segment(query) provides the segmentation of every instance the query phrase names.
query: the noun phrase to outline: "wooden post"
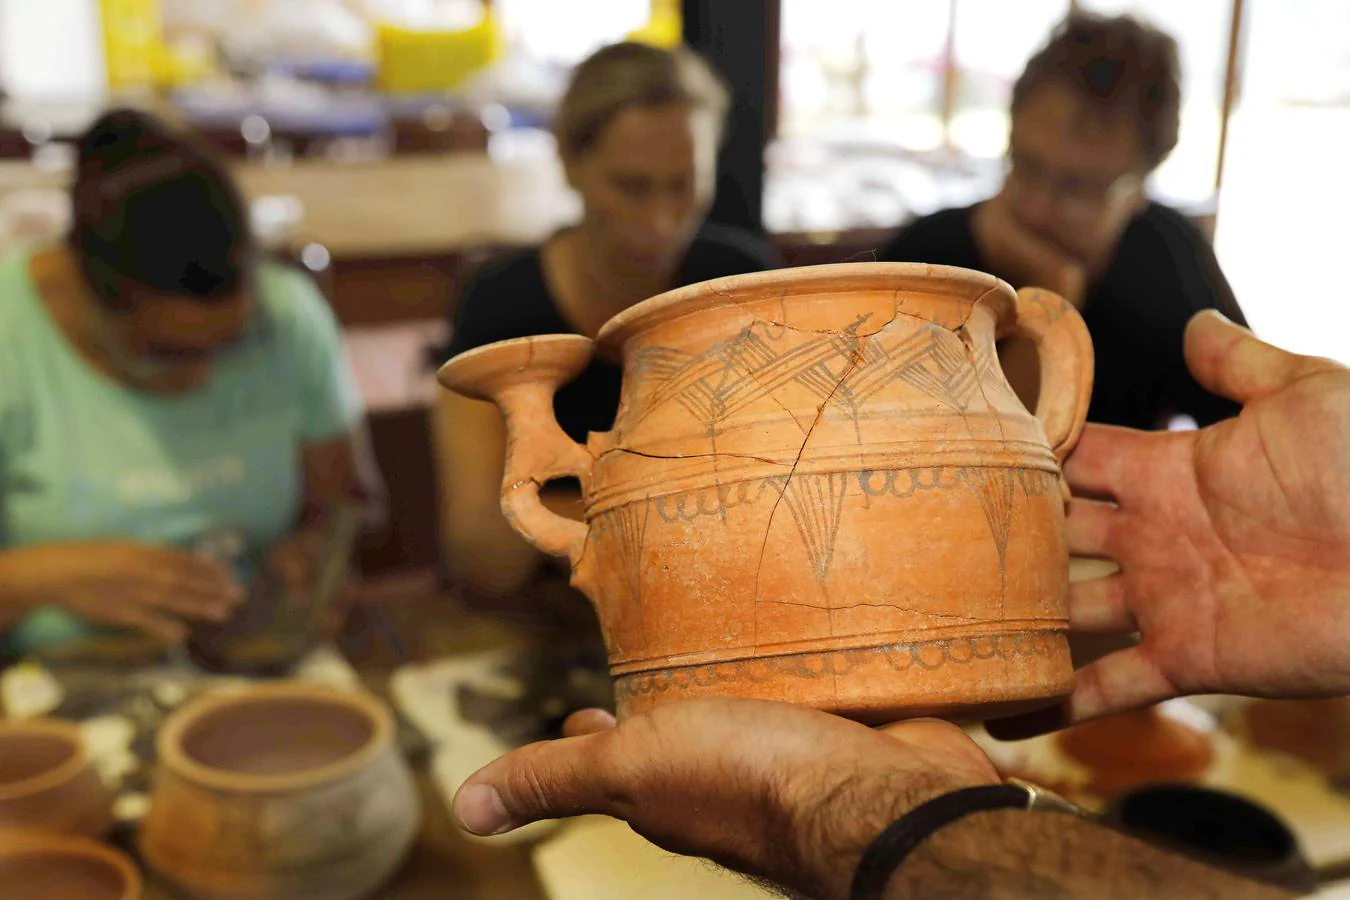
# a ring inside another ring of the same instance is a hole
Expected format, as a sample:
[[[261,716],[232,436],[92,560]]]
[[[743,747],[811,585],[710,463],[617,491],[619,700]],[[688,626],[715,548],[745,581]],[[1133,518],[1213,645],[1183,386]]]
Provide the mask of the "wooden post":
[[[779,0],[738,0],[734,3],[714,0],[682,0],[681,7],[685,43],[705,57],[727,79],[733,94],[725,141],[720,155],[717,194],[709,217],[712,221],[763,232],[762,213],[765,165],[764,156],[768,137],[770,91],[776,95],[778,52]]]
[[[952,149],[951,126],[956,104],[956,96],[959,86],[959,72],[957,71],[955,49],[957,10],[958,0],[949,0],[949,20],[943,54],[943,71],[941,97],[941,120],[944,150]]]
[[[1242,69],[1241,62],[1244,0],[1233,0],[1230,22],[1228,52],[1221,111],[1221,125],[1215,173],[1215,188],[1216,194],[1221,186],[1224,168],[1229,125],[1232,108],[1236,101]]]

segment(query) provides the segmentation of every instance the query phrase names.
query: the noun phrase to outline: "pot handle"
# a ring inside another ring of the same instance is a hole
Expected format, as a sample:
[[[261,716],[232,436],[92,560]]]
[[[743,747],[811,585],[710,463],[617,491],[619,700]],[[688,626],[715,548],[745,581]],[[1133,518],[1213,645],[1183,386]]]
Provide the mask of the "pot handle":
[[[1032,340],[1036,344],[1040,363],[1040,389],[1035,416],[1040,421],[1056,459],[1062,463],[1075,446],[1085,425],[1094,377],[1094,355],[1090,335],[1082,318],[1073,306],[1057,294],[1041,288],[1022,288],[1016,292],[1016,319],[1011,333]]]
[[[589,526],[551,512],[540,499],[540,488],[551,479],[572,476],[581,480],[583,495],[588,491],[593,458],[584,446],[570,439],[558,424],[553,411],[553,397],[559,387],[575,378],[592,359],[595,342],[581,335],[548,335],[497,342],[460,354],[445,364],[437,374],[441,385],[469,397],[494,402],[506,420],[507,442],[500,506],[511,526],[536,548],[552,556],[567,557],[574,566],[579,561]]]

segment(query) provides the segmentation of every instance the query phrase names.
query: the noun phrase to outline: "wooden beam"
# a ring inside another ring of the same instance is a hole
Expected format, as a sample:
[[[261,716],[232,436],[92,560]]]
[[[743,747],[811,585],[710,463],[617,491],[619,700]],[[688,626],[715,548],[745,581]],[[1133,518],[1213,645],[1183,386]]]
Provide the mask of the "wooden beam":
[[[782,33],[781,20],[781,0],[766,0],[766,55],[764,97],[765,138],[766,144],[777,138],[780,118],[781,96],[780,86]]]
[[[1238,93],[1242,70],[1241,64],[1244,0],[1233,0],[1231,11],[1227,60],[1221,110],[1221,124],[1215,174],[1215,187],[1216,193],[1221,186],[1225,160],[1230,118]]]
[[[957,6],[958,0],[949,0],[949,12],[948,29],[943,54],[943,73],[941,99],[941,120],[944,149],[952,148],[951,135],[951,125],[954,114],[959,84],[959,72],[957,71],[955,49]]]

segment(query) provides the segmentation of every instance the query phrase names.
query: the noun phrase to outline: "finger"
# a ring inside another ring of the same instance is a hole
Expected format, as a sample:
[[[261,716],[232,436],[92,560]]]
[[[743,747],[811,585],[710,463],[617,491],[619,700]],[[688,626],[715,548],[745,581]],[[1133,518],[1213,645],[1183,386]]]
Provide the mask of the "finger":
[[[1109,576],[1071,583],[1069,595],[1069,622],[1071,631],[1094,634],[1110,634],[1131,632],[1137,630],[1137,623],[1127,604],[1125,578],[1120,573]]]
[[[114,617],[116,624],[138,630],[169,643],[178,642],[186,637],[188,631],[183,624],[172,617],[163,615],[141,606],[127,605],[120,608]]]
[[[610,712],[597,708],[588,708],[573,713],[564,721],[563,732],[566,737],[576,737],[610,730],[617,726],[617,719]]]
[[[166,552],[155,561],[153,580],[166,590],[180,593],[186,597],[201,600],[211,604],[236,604],[243,600],[245,592],[235,579],[229,568],[217,562],[170,551]]]
[[[1083,496],[1118,499],[1132,476],[1139,468],[1141,458],[1150,446],[1148,433],[1117,427],[1089,423],[1085,428],[1076,447],[1065,461],[1064,472],[1070,486],[1076,494]]]
[[[986,731],[997,740],[1006,741],[1018,741],[1057,731],[1070,724],[1070,713],[1068,701],[1060,701],[1041,709],[1007,718],[990,720],[985,722]]]
[[[590,813],[618,813],[616,786],[619,776],[605,749],[611,733],[597,733],[532,744],[515,750],[476,773],[457,792],[453,805],[454,813],[461,827],[473,834],[485,836],[504,833],[538,820]]]
[[[1250,403],[1270,395],[1303,376],[1336,365],[1330,361],[1290,353],[1258,339],[1248,330],[1232,322],[1216,310],[1206,310],[1191,318],[1185,333],[1185,355],[1188,367],[1198,382],[1208,390],[1244,404]]]
[[[1066,537],[1068,550],[1071,555],[1095,558],[1112,558],[1113,543],[1112,538],[1118,525],[1122,520],[1123,514],[1118,507],[1110,503],[1076,498],[1070,501],[1066,525]]]
[[[1033,737],[1109,714],[1147,706],[1177,696],[1178,692],[1151,660],[1147,648],[1141,645],[1117,651],[1079,670],[1076,674],[1076,686],[1069,698],[1050,706],[1027,714],[986,722],[986,730],[997,739],[1008,741]]]
[[[178,589],[172,585],[152,584],[135,591],[132,598],[139,606],[153,610],[171,613],[176,616],[205,621],[223,621],[228,619],[235,605],[233,602],[213,596],[204,596]]]
[[[889,723],[879,726],[875,730],[890,738],[906,744],[922,744],[950,737],[953,730],[960,732],[959,727],[946,720],[930,717],[922,717]]]
[[[1146,643],[1113,652],[1075,672],[1076,687],[1067,702],[1068,721],[1072,724],[1112,713],[1152,704],[1177,695],[1177,690],[1166,678],[1151,657],[1151,652]]]

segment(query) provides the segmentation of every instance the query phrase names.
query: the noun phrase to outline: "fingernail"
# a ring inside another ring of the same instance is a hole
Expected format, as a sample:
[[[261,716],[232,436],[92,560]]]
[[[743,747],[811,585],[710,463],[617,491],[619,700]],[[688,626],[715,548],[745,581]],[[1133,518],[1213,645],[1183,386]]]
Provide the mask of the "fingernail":
[[[489,836],[503,833],[513,829],[514,825],[496,789],[486,784],[478,784],[465,787],[460,791],[455,803],[455,813],[462,828],[473,834],[481,836]]]

